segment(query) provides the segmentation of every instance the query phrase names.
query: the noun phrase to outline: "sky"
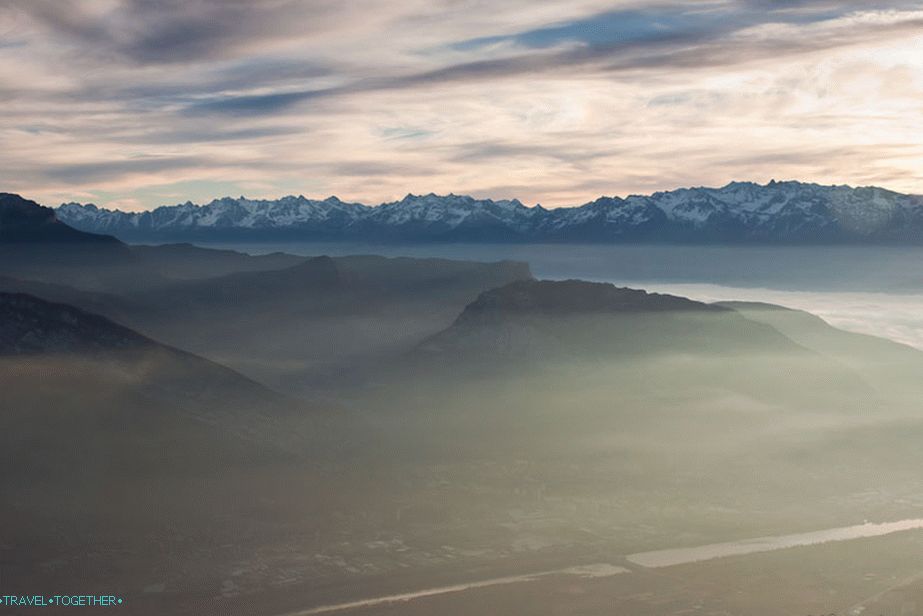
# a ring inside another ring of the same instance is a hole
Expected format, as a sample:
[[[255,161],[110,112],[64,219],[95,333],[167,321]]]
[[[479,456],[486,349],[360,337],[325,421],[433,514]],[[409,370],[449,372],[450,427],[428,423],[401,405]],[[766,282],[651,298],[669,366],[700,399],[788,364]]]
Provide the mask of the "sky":
[[[408,193],[461,193],[554,207],[584,203],[601,195],[623,195],[741,180],[793,179],[831,184],[874,185],[923,194],[923,2],[790,0],[688,0],[684,2],[489,0],[0,0],[0,191],[17,192],[49,205],[77,201],[130,210],[230,195],[269,198],[292,194],[376,203],[398,199]]]

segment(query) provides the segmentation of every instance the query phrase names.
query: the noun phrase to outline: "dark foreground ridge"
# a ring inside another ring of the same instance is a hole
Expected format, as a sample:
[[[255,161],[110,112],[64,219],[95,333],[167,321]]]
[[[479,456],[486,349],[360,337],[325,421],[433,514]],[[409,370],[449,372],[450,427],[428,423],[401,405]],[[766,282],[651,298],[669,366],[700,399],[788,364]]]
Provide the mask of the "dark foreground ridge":
[[[15,194],[7,193],[0,193],[0,244],[36,242],[49,243],[84,244],[121,244],[114,237],[85,232],[71,227],[59,220],[54,210]]]
[[[0,359],[33,358],[36,365],[60,360],[72,362],[102,378],[108,387],[117,387],[118,380],[128,374],[134,374],[136,388],[149,398],[183,407],[195,408],[199,405],[218,408],[232,400],[243,400],[243,406],[263,407],[283,402],[280,396],[235,371],[201,357],[158,342],[107,318],[66,304],[50,302],[27,294],[0,292]]]
[[[0,355],[22,355],[38,353],[83,353],[104,350],[134,349],[153,348],[156,343],[130,329],[117,324],[105,318],[65,304],[48,302],[26,294],[0,292]]]

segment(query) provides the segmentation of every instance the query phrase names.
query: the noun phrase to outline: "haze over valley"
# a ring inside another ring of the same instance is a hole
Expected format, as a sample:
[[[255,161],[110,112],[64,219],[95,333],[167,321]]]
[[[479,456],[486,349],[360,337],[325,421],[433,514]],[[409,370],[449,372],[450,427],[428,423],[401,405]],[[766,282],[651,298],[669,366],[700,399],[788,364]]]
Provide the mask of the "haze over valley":
[[[922,424],[917,411],[923,352],[896,342],[837,329],[807,312],[754,302],[706,302],[600,282],[543,279],[523,260],[490,260],[504,245],[391,245],[415,257],[299,255],[277,250],[260,254],[179,244],[138,246],[72,229],[47,208],[11,194],[0,201],[0,236],[5,267],[0,285],[4,452],[17,463],[4,471],[7,529],[5,581],[15,588],[49,584],[68,592],[118,587],[134,613],[384,613],[391,609],[467,611],[478,602],[524,614],[619,605],[639,613],[678,613],[696,601],[708,610],[840,609],[889,599],[894,576],[915,572],[894,554],[913,554],[922,499],[917,474]],[[822,583],[838,594],[814,597],[805,586],[783,604],[762,600],[770,584],[733,598],[705,579],[736,583],[720,562],[728,558],[793,572],[803,560],[854,549],[891,554],[860,583],[843,565]],[[860,525],[867,520],[908,523],[871,535],[845,530],[829,539],[780,540],[778,556],[747,554],[681,565],[683,584],[663,583],[638,554]],[[604,257],[585,261],[594,278],[620,249],[657,255],[658,247],[585,247],[575,249]],[[555,267],[554,251],[513,244],[512,254],[536,254],[541,268]],[[425,250],[481,252],[479,261],[419,256]],[[693,297],[729,291],[686,284]],[[774,255],[811,247],[774,247]],[[800,298],[797,291],[775,291],[780,298]],[[754,249],[727,246],[718,255]],[[692,248],[664,245],[665,254]],[[579,602],[564,589],[582,588]],[[641,584],[648,595],[626,590]]]
[[[695,0],[351,0],[0,0],[0,615],[89,613],[141,616],[917,616],[923,613],[923,115],[923,4],[918,0]]]

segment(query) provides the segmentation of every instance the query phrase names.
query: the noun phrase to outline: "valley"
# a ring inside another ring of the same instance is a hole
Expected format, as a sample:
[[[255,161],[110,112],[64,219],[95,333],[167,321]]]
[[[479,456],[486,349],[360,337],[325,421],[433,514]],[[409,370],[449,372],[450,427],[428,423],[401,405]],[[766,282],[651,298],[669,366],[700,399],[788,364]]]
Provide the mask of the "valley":
[[[923,616],[923,0],[577,0],[0,0],[0,616],[485,616]]]
[[[918,519],[923,502],[918,473],[923,425],[917,410],[923,354],[910,346],[838,329],[809,313],[753,302],[707,302],[598,282],[544,279],[533,266],[517,259],[460,260],[429,256],[310,256],[270,250],[265,256],[180,245],[138,247],[104,238],[84,254],[35,231],[25,248],[5,244],[11,259],[0,280],[0,377],[5,403],[2,425],[5,536],[0,551],[5,586],[122,594],[132,614],[242,614],[471,612],[482,602],[508,606],[510,614],[593,613],[605,604],[649,614],[793,611],[841,611],[885,600],[919,574],[911,559],[919,529],[877,536],[864,524]],[[695,547],[729,557],[692,563],[680,557],[646,568],[654,553]],[[892,551],[858,573],[850,559],[855,546]],[[857,538],[808,546],[819,529],[838,529]],[[753,579],[734,577],[729,562],[768,572]],[[100,268],[98,243],[125,256]],[[775,603],[767,599],[786,585],[796,589]],[[742,588],[740,596],[720,591],[722,585]],[[828,563],[806,572],[801,562]]]

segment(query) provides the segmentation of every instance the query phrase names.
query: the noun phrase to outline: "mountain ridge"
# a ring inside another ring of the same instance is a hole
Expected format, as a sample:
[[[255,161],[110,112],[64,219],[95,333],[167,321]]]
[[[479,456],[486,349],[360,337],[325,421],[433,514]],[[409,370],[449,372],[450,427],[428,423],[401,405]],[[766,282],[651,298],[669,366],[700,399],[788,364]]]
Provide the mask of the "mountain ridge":
[[[220,416],[252,419],[283,409],[289,403],[284,397],[234,370],[203,357],[161,342],[106,317],[65,303],[49,301],[29,294],[0,292],[0,359],[6,367],[17,360],[27,367],[33,367],[50,380],[45,383],[46,388],[58,387],[55,366],[68,366],[59,377],[62,383],[71,382],[78,372],[86,372],[136,401],[154,402],[163,408],[174,408],[203,420]],[[252,418],[245,413],[231,412],[232,402],[252,411]]]
[[[24,198],[17,194],[0,192],[0,245],[36,243],[50,243],[76,245],[118,246],[122,244],[114,237],[92,233],[77,229],[67,224],[58,217],[55,210]]]
[[[539,205],[529,207],[517,200],[478,199],[463,195],[409,194],[402,199],[373,206],[343,201],[334,196],[318,201],[299,195],[272,200],[223,197],[200,206],[190,202],[133,213],[74,203],[61,204],[56,211],[62,220],[80,230],[113,234],[124,239],[192,238],[201,239],[285,239],[332,240],[516,242],[660,242],[923,243],[923,196],[909,195],[877,187],[828,186],[794,181],[773,182],[763,185],[750,182],[732,182],[720,188],[694,187],[623,197],[602,197],[579,206],[547,209]]]
[[[518,362],[530,356],[546,358],[561,353],[590,351],[629,356],[654,352],[696,351],[706,353],[710,347],[721,348],[720,339],[727,332],[745,331],[749,338],[761,340],[767,350],[789,347],[792,342],[769,327],[746,321],[733,309],[673,295],[653,293],[606,283],[571,280],[533,280],[517,281],[483,292],[465,308],[451,326],[425,340],[416,349],[418,356],[430,359],[455,353],[475,353],[484,360],[495,352],[500,357],[516,357]]]

